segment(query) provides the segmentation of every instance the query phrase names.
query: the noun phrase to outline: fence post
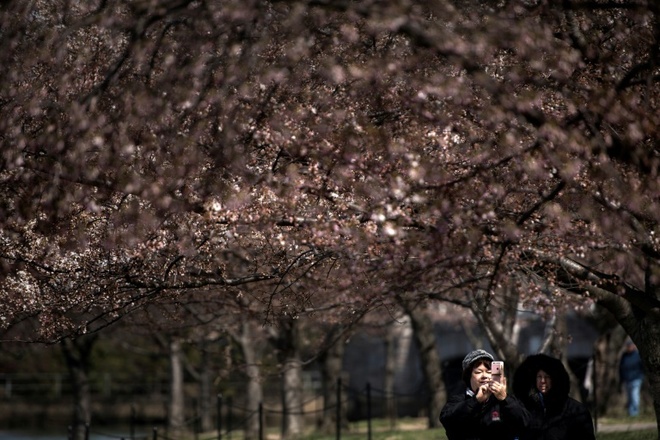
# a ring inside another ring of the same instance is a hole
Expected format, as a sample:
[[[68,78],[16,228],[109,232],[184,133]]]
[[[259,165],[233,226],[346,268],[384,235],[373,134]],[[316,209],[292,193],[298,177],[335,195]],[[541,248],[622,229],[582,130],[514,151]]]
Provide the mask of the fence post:
[[[218,440],[222,440],[222,394],[218,394],[217,397],[217,436]]]
[[[90,425],[91,424],[87,423],[85,425],[85,440],[89,440],[90,429]]]
[[[261,402],[260,401],[258,409],[259,425],[259,440],[263,440],[265,438],[263,437],[264,431],[264,420],[263,407],[263,403]]]
[[[287,403],[283,395],[282,397],[282,406],[281,427],[280,425],[281,433],[281,438],[285,438],[286,429],[287,417]]]
[[[152,436],[152,440],[157,440],[158,436],[157,429],[156,427],[153,427]]]
[[[131,409],[130,430],[130,438],[133,439],[135,438],[135,434],[136,416],[136,411],[135,404],[131,404]]]
[[[200,424],[201,418],[201,414],[200,409],[201,403],[198,402],[197,399],[193,399],[193,416],[192,427],[194,436],[194,440],[198,440],[201,429]]]
[[[233,400],[231,396],[229,396],[227,402],[227,438],[231,440],[233,426],[232,425],[233,413],[232,408]]]
[[[371,386],[369,382],[368,382],[366,386],[367,398],[367,420],[368,436],[368,440],[372,440],[371,419],[372,416],[371,411]]]
[[[12,396],[12,380],[10,377],[6,377],[5,380],[5,393],[6,397],[11,398]]]
[[[337,402],[336,409],[336,440],[340,440],[341,436],[341,425],[342,419],[341,421],[342,408],[341,395],[342,381],[340,376],[337,380],[336,401]]]
[[[54,396],[57,398],[61,397],[62,391],[62,375],[60,374],[56,374],[55,379],[54,390]]]

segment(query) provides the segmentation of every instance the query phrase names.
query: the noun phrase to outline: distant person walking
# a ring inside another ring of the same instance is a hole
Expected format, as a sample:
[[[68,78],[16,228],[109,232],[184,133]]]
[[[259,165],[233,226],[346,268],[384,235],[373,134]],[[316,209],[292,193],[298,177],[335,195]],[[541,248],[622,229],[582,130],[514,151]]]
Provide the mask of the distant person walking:
[[[529,419],[529,414],[515,397],[507,393],[506,377],[502,377],[501,382],[493,381],[491,374],[491,364],[494,356],[484,350],[479,349],[468,353],[462,361],[462,377],[465,387],[461,393],[449,397],[447,402],[441,411],[440,418],[449,440],[513,440],[523,430]]]
[[[638,417],[640,410],[640,395],[642,383],[644,378],[644,374],[642,362],[639,352],[635,344],[629,339],[627,339],[624,346],[624,351],[621,357],[619,365],[619,376],[620,382],[625,388],[627,400],[626,408],[629,416],[634,417]]]
[[[526,431],[520,436],[520,440],[595,440],[594,424],[589,411],[585,405],[569,396],[570,386],[570,379],[568,373],[560,360],[544,354],[535,354],[527,357],[515,372],[513,379],[513,390],[515,395],[525,406],[531,414],[531,420]]]

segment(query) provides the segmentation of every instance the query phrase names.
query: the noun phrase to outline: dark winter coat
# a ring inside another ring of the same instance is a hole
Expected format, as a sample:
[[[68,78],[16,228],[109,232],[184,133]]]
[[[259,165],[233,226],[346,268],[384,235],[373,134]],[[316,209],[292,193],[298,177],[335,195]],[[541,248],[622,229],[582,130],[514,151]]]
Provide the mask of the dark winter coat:
[[[570,381],[568,373],[560,360],[543,354],[529,356],[514,373],[513,391],[515,395],[530,412],[531,420],[526,431],[520,436],[520,440],[595,440],[593,421],[586,406],[569,396],[570,386]],[[536,376],[541,369],[551,377],[552,387],[545,395],[541,395],[536,388]]]
[[[642,380],[644,377],[644,372],[640,355],[638,349],[631,352],[624,352],[621,358],[619,366],[619,376],[622,383],[626,383],[635,380]]]
[[[502,401],[497,400],[493,395],[484,403],[479,402],[469,390],[464,393],[451,396],[441,411],[440,420],[444,427],[449,440],[512,440],[520,434],[529,419],[529,415],[517,399],[510,395]]]

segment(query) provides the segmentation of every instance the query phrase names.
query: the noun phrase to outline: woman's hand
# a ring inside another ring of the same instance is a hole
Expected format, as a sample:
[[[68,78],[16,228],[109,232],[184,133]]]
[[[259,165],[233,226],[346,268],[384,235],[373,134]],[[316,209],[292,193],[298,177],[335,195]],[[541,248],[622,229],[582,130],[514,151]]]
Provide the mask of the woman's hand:
[[[478,388],[475,396],[478,402],[483,403],[489,399],[492,393],[489,383],[483,383]]]
[[[507,398],[507,393],[506,378],[504,376],[500,382],[491,381],[488,386],[489,391],[495,396],[495,398],[501,401]]]

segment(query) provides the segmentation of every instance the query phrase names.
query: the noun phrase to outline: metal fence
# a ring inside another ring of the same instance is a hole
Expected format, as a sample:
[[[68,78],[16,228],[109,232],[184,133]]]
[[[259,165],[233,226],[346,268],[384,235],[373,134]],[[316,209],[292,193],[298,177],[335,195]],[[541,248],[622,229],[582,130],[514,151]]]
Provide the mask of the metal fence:
[[[213,434],[202,433],[200,417],[197,415],[186,421],[185,426],[181,427],[189,433],[192,432],[197,440],[229,440],[241,438],[252,418],[256,417],[258,421],[258,440],[264,440],[267,428],[273,428],[273,423],[268,427],[268,420],[284,419],[289,413],[282,409],[269,407],[260,402],[257,410],[250,410],[233,403],[231,398],[225,398],[218,394],[215,420],[217,428]],[[335,438],[340,440],[344,430],[343,425],[345,411],[349,405],[358,404],[364,406],[364,417],[361,421],[366,422],[365,438],[371,440],[373,431],[372,422],[375,415],[374,408],[382,415],[383,409],[392,402],[402,398],[429,399],[428,390],[413,395],[409,394],[386,393],[382,390],[373,389],[368,382],[363,390],[351,389],[342,385],[340,379],[337,388],[337,404],[312,410],[303,410],[311,402],[304,402],[296,414],[305,417],[322,417],[329,416],[331,411],[335,424]],[[86,426],[86,440],[93,434],[125,440],[178,440],[170,436],[166,428],[153,427],[149,434],[134,434],[138,429],[131,424],[131,433],[125,436],[118,436],[99,431],[92,430],[90,426]],[[69,439],[73,438],[71,427],[69,433]],[[189,439],[191,434],[187,434],[185,438]]]

